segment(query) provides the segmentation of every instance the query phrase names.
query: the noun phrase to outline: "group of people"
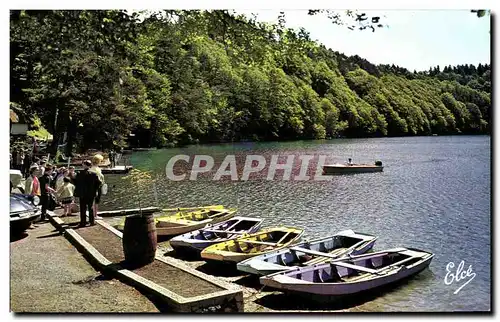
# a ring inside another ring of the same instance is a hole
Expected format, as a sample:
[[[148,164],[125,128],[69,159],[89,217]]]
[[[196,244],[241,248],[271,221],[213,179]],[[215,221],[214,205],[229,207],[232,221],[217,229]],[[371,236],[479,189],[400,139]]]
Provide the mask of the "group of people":
[[[26,175],[28,171],[30,162],[30,156],[26,154],[24,150],[20,148],[13,151],[14,152],[10,154],[10,168],[20,170],[23,175]]]
[[[38,164],[36,162],[29,167],[29,175],[25,182],[25,193],[31,195],[36,195],[40,197],[41,208],[41,221],[46,221],[46,213],[54,197],[64,209],[63,216],[71,216],[76,196],[79,200],[80,212],[80,227],[85,227],[87,223],[86,210],[89,214],[89,225],[95,225],[95,219],[100,219],[97,215],[98,207],[105,185],[104,176],[99,166],[103,159],[102,155],[97,154],[90,160],[83,161],[83,169],[76,173],[74,167],[67,168],[63,167],[57,168],[43,161]]]

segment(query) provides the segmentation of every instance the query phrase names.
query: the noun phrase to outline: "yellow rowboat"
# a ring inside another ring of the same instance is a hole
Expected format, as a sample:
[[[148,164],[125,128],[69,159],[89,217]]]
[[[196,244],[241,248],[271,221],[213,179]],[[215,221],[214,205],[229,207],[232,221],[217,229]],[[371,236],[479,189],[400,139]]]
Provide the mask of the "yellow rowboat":
[[[178,212],[193,211],[205,209],[224,209],[224,206],[222,205],[211,205],[207,206],[194,207],[182,208],[174,208],[162,209],[163,212]]]
[[[228,220],[234,216],[237,210],[233,209],[226,209],[207,209],[186,213],[179,213],[175,215],[159,217],[155,218],[157,236],[171,236],[183,234],[189,232],[203,228],[208,224],[213,224]]]
[[[298,242],[302,236],[304,231],[301,229],[290,227],[276,227],[262,230],[254,234],[243,236],[237,239],[224,242],[213,245],[206,248],[201,252],[201,258],[218,261],[232,262],[236,263],[258,255],[261,255],[273,251],[278,250]]]
[[[195,212],[202,210],[209,209],[224,209],[224,205],[212,205],[208,206],[193,207],[187,208],[176,208],[162,209],[162,212],[167,212],[165,213],[173,212],[177,212],[177,213],[168,216],[175,216],[179,218],[182,216],[187,215],[185,216],[191,217],[192,213]],[[116,226],[117,229],[123,231],[125,223],[125,218],[121,221],[121,223]],[[157,225],[158,223],[157,218],[155,218],[155,224]],[[165,216],[161,216],[160,218],[164,217]]]

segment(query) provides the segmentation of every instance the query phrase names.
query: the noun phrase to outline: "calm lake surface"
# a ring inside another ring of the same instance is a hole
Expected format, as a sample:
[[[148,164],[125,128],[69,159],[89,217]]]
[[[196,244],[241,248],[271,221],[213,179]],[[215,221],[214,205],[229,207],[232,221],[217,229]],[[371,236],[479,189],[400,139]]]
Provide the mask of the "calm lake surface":
[[[419,248],[436,254],[429,268],[406,283],[357,308],[368,311],[490,311],[490,284],[491,230],[490,223],[491,203],[490,136],[436,136],[427,137],[360,139],[344,139],[312,141],[202,145],[135,153],[130,156],[130,162],[135,168],[154,172],[155,195],[152,183],[142,190],[130,185],[128,180],[116,175],[106,175],[110,190],[103,199],[101,209],[138,208],[139,197],[143,206],[159,206],[165,208],[217,204],[238,208],[238,215],[265,218],[264,227],[279,225],[295,226],[305,229],[306,237],[322,237],[347,228],[379,236],[373,251],[402,246]],[[353,162],[367,163],[382,160],[385,167],[382,173],[333,176],[331,181],[281,181],[283,171],[278,171],[275,180],[266,180],[268,166],[263,172],[247,181],[212,181],[213,175],[227,154],[237,154],[239,172],[244,164],[244,156],[250,154],[264,155],[268,163],[272,155],[311,155],[326,155],[328,163],[343,162],[352,157]],[[171,157],[180,154],[191,155],[190,168],[194,154],[212,155],[216,164],[212,172],[193,181],[187,180],[174,182],[167,179],[164,168]],[[447,263],[455,263],[454,273],[462,260],[465,272],[470,264],[476,276],[456,294],[453,293],[471,277],[446,286]]]

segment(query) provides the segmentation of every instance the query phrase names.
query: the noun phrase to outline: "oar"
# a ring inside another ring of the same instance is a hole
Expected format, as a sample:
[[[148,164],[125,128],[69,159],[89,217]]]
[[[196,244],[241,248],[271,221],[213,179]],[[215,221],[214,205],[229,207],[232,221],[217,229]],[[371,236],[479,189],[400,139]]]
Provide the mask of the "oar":
[[[381,273],[381,272],[394,267],[415,259],[415,257],[410,257],[408,258],[403,260],[392,264],[385,267],[377,270],[377,274]]]
[[[241,221],[242,220],[237,220],[237,222],[232,225],[225,230],[229,230],[233,228],[238,225]]]
[[[250,240],[240,239],[235,241],[240,242],[244,242],[254,244],[258,244],[272,246],[277,246],[278,244],[279,243],[263,242],[264,241]]]
[[[338,258],[339,258],[339,254],[343,251],[347,253],[355,249],[366,242],[362,241],[348,248],[338,248],[326,253],[334,255]],[[304,263],[303,265],[307,266],[308,265],[312,265],[320,263],[327,260],[323,257],[325,256],[318,256],[318,257]]]
[[[179,208],[166,208],[161,210],[167,212],[174,211],[181,211],[197,209],[206,209],[215,208],[224,207],[221,205],[214,205],[212,206],[205,206],[197,207]]]
[[[371,257],[374,258],[384,256],[392,253],[396,253],[407,250],[404,248],[393,248],[395,249],[390,249],[383,251],[368,253],[352,256],[353,255],[348,255],[344,257],[338,258],[332,261],[332,262],[337,261],[355,260],[362,259],[367,257]]]
[[[303,264],[305,266],[317,264],[328,260],[329,259],[323,256],[319,256],[315,258],[308,261]],[[326,253],[338,257],[339,255],[337,254],[343,251],[347,249],[345,248],[338,248]]]
[[[202,231],[207,232],[220,233],[233,234],[237,234],[241,235],[245,234],[244,232],[228,231],[220,230],[204,229],[199,229]]]
[[[324,253],[315,251],[313,250],[297,247],[291,247],[290,249],[297,252],[301,252],[307,254],[324,257],[328,257],[330,258],[337,259],[337,256],[332,255],[328,253]]]
[[[282,241],[286,239],[285,238],[291,233],[289,232],[287,232],[276,244],[281,244]]]

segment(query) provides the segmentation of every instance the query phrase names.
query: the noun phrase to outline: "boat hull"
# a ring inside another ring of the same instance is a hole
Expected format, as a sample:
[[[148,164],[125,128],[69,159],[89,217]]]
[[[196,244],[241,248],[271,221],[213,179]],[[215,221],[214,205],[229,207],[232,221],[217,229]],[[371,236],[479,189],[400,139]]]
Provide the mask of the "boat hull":
[[[287,264],[284,259],[288,259],[293,258],[292,250],[288,247],[284,249],[259,256],[252,257],[252,258],[239,263],[237,266],[238,270],[251,274],[263,276],[285,271],[298,267],[298,265],[282,265]],[[335,235],[315,240],[314,241],[301,243],[294,245],[294,247],[317,250],[320,246],[321,243],[332,243],[332,245],[328,251],[334,250],[333,242],[333,238],[338,237],[358,237],[359,241],[354,245],[336,253],[336,257],[339,258],[348,254],[355,255],[362,254],[372,249],[377,239],[375,236],[360,234],[353,231],[350,231],[346,232],[341,232]],[[325,257],[321,259],[315,256],[317,264],[331,260],[333,258]],[[277,264],[281,262],[284,264]],[[352,234],[347,233],[352,232]]]
[[[324,165],[323,168],[323,174],[327,175],[336,174],[362,173],[382,172],[384,167],[383,166],[369,165],[350,165],[352,166],[346,165]]]
[[[267,229],[252,235],[245,236],[243,239],[250,240],[258,244],[258,236],[262,236],[268,234],[281,232],[285,234],[294,233],[293,238],[285,243],[279,245],[275,245],[272,249],[259,251],[255,248],[250,248],[249,252],[235,251],[234,249],[236,244],[240,243],[240,239],[233,240],[216,244],[206,248],[201,253],[201,257],[208,260],[235,263],[237,263],[255,256],[264,254],[287,247],[298,242],[303,234],[303,230],[299,229],[282,227],[283,228],[277,228]]]
[[[175,237],[170,240],[170,245],[175,249],[188,249],[195,252],[200,252],[204,249],[212,245],[223,242],[238,238],[239,234],[233,234],[234,237],[213,240],[201,239],[201,230],[200,229]],[[220,229],[229,223],[234,222],[252,222],[255,224],[248,229],[242,231],[238,231],[238,233],[244,233],[251,234],[257,232],[260,228],[262,224],[262,219],[249,218],[241,217],[234,217],[230,219],[211,226],[210,225],[210,229],[216,230]],[[228,231],[227,235],[231,235],[230,231]]]
[[[157,236],[174,236],[184,234],[196,230],[200,229],[204,227],[209,224],[219,223],[220,222],[225,221],[235,216],[235,211],[231,211],[221,216],[200,221],[179,220],[177,221],[178,225],[174,227],[162,227],[158,225],[156,227]]]
[[[261,277],[259,282],[263,285],[283,291],[289,292],[335,297],[349,296],[364,292],[391,284],[416,274],[427,268],[430,264],[434,255],[430,254],[418,262],[409,266],[402,266],[397,270],[395,270],[381,276],[375,276],[365,280],[350,282],[344,282],[328,283],[314,282],[302,279],[293,278],[292,276],[296,276],[298,271],[301,274],[314,274],[314,272],[330,265],[330,264],[323,264],[308,268],[292,270],[267,276]]]

